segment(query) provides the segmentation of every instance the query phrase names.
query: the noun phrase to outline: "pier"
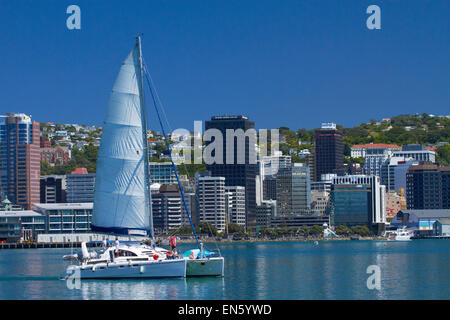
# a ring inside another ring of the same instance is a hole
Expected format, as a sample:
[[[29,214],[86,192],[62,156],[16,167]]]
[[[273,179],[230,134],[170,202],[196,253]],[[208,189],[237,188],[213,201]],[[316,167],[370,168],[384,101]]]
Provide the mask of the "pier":
[[[81,242],[75,242],[71,243],[69,242],[61,243],[63,242],[53,243],[40,243],[34,242],[32,243],[4,243],[0,244],[0,250],[3,249],[25,249],[48,248],[80,248],[81,246]],[[99,247],[103,244],[99,243],[90,243],[89,242],[88,247]]]

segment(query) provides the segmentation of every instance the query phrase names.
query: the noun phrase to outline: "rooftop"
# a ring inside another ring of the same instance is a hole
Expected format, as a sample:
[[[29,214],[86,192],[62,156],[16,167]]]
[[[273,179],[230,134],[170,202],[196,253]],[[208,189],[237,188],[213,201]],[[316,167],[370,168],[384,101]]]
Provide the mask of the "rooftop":
[[[446,171],[450,171],[450,166],[438,166],[437,164],[429,163],[421,163],[423,164],[414,165],[410,166],[408,170],[409,171],[416,171],[427,170]]]
[[[212,115],[211,120],[248,120],[248,117],[241,115],[230,115],[232,116],[226,115],[222,115],[224,116],[213,116]]]
[[[73,209],[92,209],[93,207],[93,203],[91,202],[89,203],[34,203],[33,205],[36,209],[49,210]]]
[[[400,149],[401,147],[397,145],[393,144],[377,144],[369,143],[371,144],[358,145],[354,145],[353,144],[352,149],[358,149],[375,148],[383,148]]]
[[[23,210],[19,211],[0,211],[0,217],[23,217],[38,216],[42,216],[42,214],[32,210]]]
[[[450,219],[450,209],[407,209],[405,210],[401,210],[397,213],[400,213],[400,217],[403,214],[415,215],[419,218],[441,218]]]
[[[75,170],[70,173],[72,174],[88,174],[88,172],[86,168],[76,168]]]

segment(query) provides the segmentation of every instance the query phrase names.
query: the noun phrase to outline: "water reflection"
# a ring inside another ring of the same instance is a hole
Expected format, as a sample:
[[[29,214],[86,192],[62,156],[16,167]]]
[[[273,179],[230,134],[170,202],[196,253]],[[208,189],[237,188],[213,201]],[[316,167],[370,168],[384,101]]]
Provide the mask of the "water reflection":
[[[65,266],[61,260],[64,250],[54,249],[5,250],[0,253],[0,299],[167,299],[369,299],[449,299],[450,292],[450,240],[416,240],[408,243],[392,242],[388,243],[372,241],[333,241],[321,242],[316,246],[307,242],[285,242],[230,244],[226,243],[220,244],[220,250],[225,258],[225,277],[173,279],[118,280],[82,280],[80,290],[69,290],[65,281],[58,280],[59,275],[63,273]],[[368,265],[378,265],[381,269],[381,290],[369,290],[366,284],[369,276],[366,272]]]
[[[136,280],[81,280],[81,299],[88,300],[95,299],[114,300],[125,299],[129,300],[133,299],[138,300],[163,300],[167,299],[172,300],[181,299],[185,299],[186,293],[186,279],[174,279],[156,280],[152,279]]]

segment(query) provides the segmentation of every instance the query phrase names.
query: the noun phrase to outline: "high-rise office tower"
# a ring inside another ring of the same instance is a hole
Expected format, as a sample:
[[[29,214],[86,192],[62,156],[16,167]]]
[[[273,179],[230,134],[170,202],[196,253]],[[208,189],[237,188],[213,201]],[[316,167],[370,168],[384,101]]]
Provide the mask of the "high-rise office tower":
[[[310,194],[311,194],[310,187],[310,172],[309,167],[302,163],[294,163],[288,168],[283,168],[278,171],[276,181],[277,211],[279,215],[308,215],[311,203]]]
[[[271,178],[265,178],[263,182],[263,200],[275,200],[277,199],[276,186],[276,180],[278,180],[274,177],[269,177]]]
[[[322,174],[334,173],[335,170],[343,168],[343,140],[342,133],[338,131],[335,123],[323,123],[321,129],[317,130],[315,136],[315,151],[316,155],[315,160],[315,181],[320,181]]]
[[[254,129],[254,122],[250,121],[244,116],[213,116],[210,121],[205,121],[205,130],[216,129],[222,134],[223,140],[223,158],[222,164],[217,163],[211,164],[207,164],[207,168],[213,177],[225,177],[225,182],[226,186],[241,186],[245,187],[246,208],[246,223],[247,227],[256,225],[256,177],[258,173],[258,165],[256,162],[256,139],[252,139],[247,136],[244,141],[238,139],[235,134],[233,142],[234,147],[227,151],[227,144],[230,145],[232,141],[227,141],[227,129],[232,129],[236,134],[236,130],[242,129],[242,133],[248,133],[250,129]],[[210,143],[214,143],[214,141],[206,142],[206,149]],[[243,143],[243,148],[238,147],[240,142]],[[239,163],[239,157],[243,160],[244,163]]]
[[[38,122],[32,122],[30,117],[24,114],[20,114],[8,113],[7,115],[0,118],[0,185],[2,198],[8,197],[11,202],[27,209],[32,209],[32,203],[39,203],[40,199],[40,143],[39,128],[40,126]]]
[[[436,164],[424,163],[419,165],[411,165],[408,170],[406,176],[406,189],[407,209],[450,209],[450,166],[442,167],[438,167]]]

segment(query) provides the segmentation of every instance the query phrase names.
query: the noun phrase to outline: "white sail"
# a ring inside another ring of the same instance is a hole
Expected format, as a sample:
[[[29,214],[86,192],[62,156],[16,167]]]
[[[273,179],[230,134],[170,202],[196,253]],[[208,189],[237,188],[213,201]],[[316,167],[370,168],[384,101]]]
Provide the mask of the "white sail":
[[[148,232],[150,228],[149,207],[150,199],[146,199],[147,189],[145,178],[145,167],[143,129],[142,109],[140,93],[141,84],[140,71],[140,47],[137,43],[122,65],[119,74],[113,87],[104,124],[100,147],[98,155],[95,186],[94,204],[92,220],[92,230],[125,234],[134,234],[139,230]]]

